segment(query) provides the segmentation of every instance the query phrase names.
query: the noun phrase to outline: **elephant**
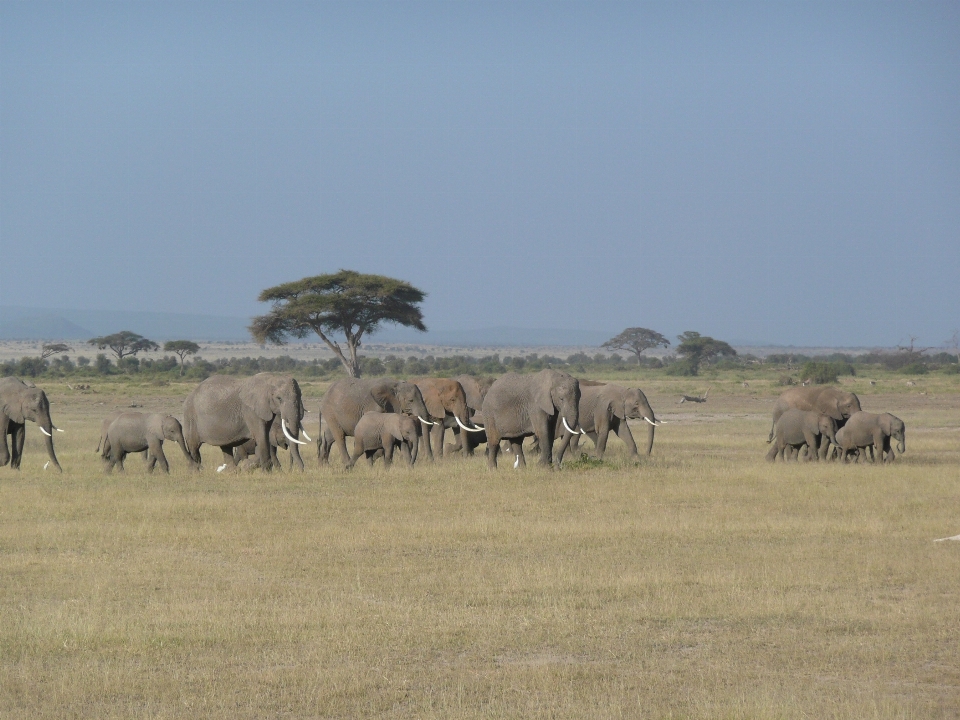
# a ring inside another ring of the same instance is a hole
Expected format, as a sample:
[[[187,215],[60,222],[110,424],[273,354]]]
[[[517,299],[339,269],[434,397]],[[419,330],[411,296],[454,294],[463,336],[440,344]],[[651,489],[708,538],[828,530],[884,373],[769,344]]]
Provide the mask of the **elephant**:
[[[429,426],[434,424],[427,419],[428,413],[420,390],[415,384],[388,378],[361,379],[355,378],[344,378],[333,383],[320,401],[320,420],[326,424],[339,451],[345,467],[351,467],[350,456],[346,448],[345,436],[353,436],[357,424],[362,416],[369,412],[387,412],[407,414]],[[317,452],[320,463],[325,464],[329,458],[329,446],[322,431],[317,440]]]
[[[50,403],[44,391],[17,378],[8,377],[0,379],[0,468],[9,462],[12,469],[20,469],[25,437],[26,421],[29,420],[37,424],[43,436],[50,461],[59,472],[63,472],[55,454],[52,432],[60,430],[53,425],[50,414]],[[11,438],[11,448],[8,452],[7,441],[8,434]]]
[[[482,407],[488,446],[487,455],[488,468],[496,468],[501,439],[508,439],[517,457],[516,465],[526,465],[522,452],[517,452],[524,437],[535,436],[540,445],[540,465],[549,468],[553,467],[553,442],[559,424],[571,432],[578,425],[580,389],[577,379],[566,373],[555,369],[545,369],[533,374],[506,373],[494,382],[485,396]]]
[[[187,447],[197,467],[201,461],[199,449],[204,442],[221,448],[225,466],[236,467],[233,449],[252,439],[256,442],[256,461],[260,468],[269,471],[273,466],[269,435],[272,424],[279,418],[281,431],[291,444],[291,453],[299,457],[298,445],[307,444],[299,440],[304,412],[300,387],[294,378],[288,375],[266,372],[245,378],[214,375],[200,383],[187,397],[184,403],[183,429]]]
[[[467,404],[468,418],[474,426],[482,426],[482,422],[477,419],[481,409],[484,397],[495,380],[491,377],[476,377],[464,374],[452,378],[460,383],[464,390]],[[444,453],[461,452],[466,456],[472,456],[476,447],[481,444],[486,442],[486,434],[480,427],[480,432],[463,433],[459,425],[447,417],[444,422],[445,428],[450,428],[454,434],[454,442],[444,447]]]
[[[282,430],[282,426],[276,415],[269,430],[271,462],[274,467],[281,467],[277,453],[278,449],[290,450],[290,470],[296,468],[300,471],[304,471],[304,465],[299,452],[292,450],[297,446],[288,442]],[[248,459],[256,454],[257,442],[251,439],[234,448],[234,458],[236,463],[246,469],[258,467],[257,461]]]
[[[619,385],[580,380],[579,420],[581,432],[591,437],[595,444],[597,458],[602,460],[610,431],[615,432],[626,445],[631,459],[639,459],[637,447],[627,423],[627,419],[642,419],[648,424],[646,454],[651,455],[655,430],[659,423],[644,393],[639,388],[627,388]],[[568,447],[576,454],[580,434],[564,430],[556,461],[561,462]]]
[[[162,448],[165,439],[178,443],[191,468],[195,463],[187,449],[181,424],[175,417],[159,413],[122,412],[109,426],[102,448],[102,456],[106,462],[106,469],[109,473],[115,466],[119,466],[120,470],[124,470],[123,461],[128,453],[147,452],[147,471],[151,473],[158,464],[163,472],[169,473],[169,465]]]
[[[411,381],[420,389],[428,414],[437,421],[423,434],[425,452],[428,459],[433,459],[433,446],[436,446],[437,455],[443,457],[443,439],[447,425],[470,432],[482,433],[484,429],[471,427],[465,390],[458,380],[447,378],[419,378]]]
[[[785,460],[785,451],[789,448],[795,448],[799,451],[806,445],[809,454],[816,460],[825,459],[831,442],[837,444],[837,421],[832,417],[812,411],[799,410],[791,408],[783,413],[778,419],[775,425],[775,440],[765,458],[772,463],[779,456],[781,460]]]
[[[797,387],[788,390],[781,394],[775,405],[773,413],[773,422],[767,443],[773,441],[776,423],[780,416],[787,410],[793,408],[801,410],[815,411],[821,414],[828,415],[836,421],[838,428],[842,427],[848,418],[856,412],[861,411],[859,398],[853,393],[841,390],[834,387]]]
[[[375,459],[382,451],[385,466],[389,467],[392,462],[394,447],[399,446],[408,464],[413,465],[417,459],[420,431],[419,422],[408,415],[398,413],[368,412],[363,415],[355,426],[354,447],[349,467],[353,466],[362,455],[365,455],[372,466]]]
[[[111,424],[119,417],[126,412],[129,411],[121,409],[112,412],[102,421],[100,439],[95,452],[99,455],[107,439],[107,433]],[[148,461],[148,453],[145,448],[140,454],[141,454],[145,463]]]
[[[859,412],[851,416],[843,427],[837,432],[836,441],[841,451],[841,455],[846,462],[855,452],[866,458],[866,448],[872,448],[877,458],[884,462],[893,462],[896,457],[890,439],[896,439],[898,452],[905,453],[905,425],[902,420],[888,413],[879,414],[864,412]]]

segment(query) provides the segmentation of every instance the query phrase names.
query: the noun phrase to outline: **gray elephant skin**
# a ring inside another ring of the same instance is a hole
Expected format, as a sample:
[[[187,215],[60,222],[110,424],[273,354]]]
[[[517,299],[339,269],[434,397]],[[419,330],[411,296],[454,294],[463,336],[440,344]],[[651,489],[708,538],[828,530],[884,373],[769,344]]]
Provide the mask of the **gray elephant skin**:
[[[519,466],[526,463],[519,449],[524,437],[536,436],[540,449],[538,464],[544,467],[553,467],[553,444],[557,430],[565,426],[571,431],[578,425],[580,393],[578,380],[567,373],[552,369],[546,369],[534,374],[507,373],[494,382],[484,398],[482,410],[488,444],[487,459],[489,468],[496,468],[501,439],[509,439]]]
[[[482,425],[480,413],[484,397],[495,380],[491,377],[476,377],[468,375],[460,375],[452,378],[460,383],[464,390],[466,399],[468,420],[472,428]],[[445,453],[461,452],[465,456],[472,456],[476,447],[486,442],[486,434],[481,427],[480,432],[465,432],[453,419],[447,418],[443,426],[452,430],[454,435],[454,442],[445,446]]]
[[[443,439],[447,427],[474,433],[483,433],[482,428],[475,428],[470,421],[465,389],[458,380],[450,378],[418,378],[411,381],[420,389],[427,411],[435,424],[426,428],[424,432],[424,454],[431,461],[434,457],[434,446],[438,456],[442,457],[444,452]]]
[[[388,378],[344,378],[333,383],[322,398],[320,404],[320,420],[330,432],[333,442],[338,448],[345,467],[351,467],[351,457],[346,448],[345,436],[354,436],[356,425],[364,414],[371,412],[401,413],[428,422],[428,412],[419,388],[415,384]],[[329,459],[329,445],[322,431],[317,440],[317,452],[320,463],[325,464]]]
[[[225,465],[236,467],[233,449],[251,439],[256,442],[256,456],[258,467],[269,471],[273,466],[269,435],[272,424],[279,418],[281,429],[291,444],[291,452],[299,454],[298,446],[305,443],[299,439],[304,411],[300,387],[292,376],[275,373],[260,373],[246,379],[215,375],[203,381],[189,394],[184,403],[183,429],[187,447],[198,468],[201,461],[199,448],[204,443],[220,447]]]
[[[596,457],[602,460],[610,431],[615,432],[628,448],[629,458],[636,460],[639,456],[637,447],[628,425],[627,419],[644,420],[647,424],[646,455],[651,454],[654,440],[655,430],[659,423],[644,393],[638,388],[629,388],[610,383],[580,380],[580,392],[579,411],[580,429],[594,441],[596,448]],[[557,461],[561,462],[568,446],[575,455],[578,449],[579,435],[563,429],[563,438],[557,452]]]
[[[106,469],[108,473],[117,465],[123,472],[125,456],[130,453],[147,452],[147,471],[152,472],[157,464],[164,473],[169,473],[169,464],[163,451],[163,440],[175,441],[180,447],[190,466],[194,468],[194,462],[186,446],[181,424],[175,417],[159,413],[123,412],[117,416],[109,426],[102,447],[102,456],[106,462]]]
[[[271,463],[273,467],[282,467],[278,455],[278,449],[290,450],[289,465],[291,470],[296,469],[300,471],[304,471],[304,464],[298,450],[296,444],[289,443],[282,430],[281,423],[277,416],[271,424],[269,434]],[[244,469],[253,469],[259,466],[255,458],[256,454],[257,444],[255,440],[251,439],[246,442],[234,448],[234,458],[236,463]]]
[[[832,417],[812,411],[789,409],[780,416],[774,426],[774,441],[766,457],[767,461],[774,462],[778,456],[783,462],[787,448],[797,448],[799,459],[801,449],[806,445],[809,456],[816,460],[825,459],[830,443],[837,444],[837,422]]]
[[[52,434],[56,429],[52,422],[50,414],[50,403],[44,391],[13,377],[0,378],[0,448],[0,468],[8,464],[14,469],[19,469],[21,464],[27,420],[36,423],[42,432],[50,461],[57,470],[63,472],[54,451]],[[7,441],[8,434],[11,439],[11,446],[8,452]]]
[[[861,411],[860,399],[853,393],[827,386],[829,387],[806,387],[792,388],[781,394],[774,407],[772,427],[767,442],[772,442],[774,435],[774,429],[777,421],[784,412],[792,408],[801,410],[814,411],[832,418],[837,422],[838,428],[843,426],[846,420],[855,413]]]
[[[896,456],[893,450],[891,439],[896,440],[898,453],[905,454],[905,425],[902,420],[889,413],[878,414],[865,412],[859,412],[851,416],[843,427],[837,433],[836,441],[840,448],[842,457],[846,462],[855,452],[866,458],[866,448],[872,448],[875,456],[884,462],[893,462]]]
[[[420,433],[419,421],[405,414],[395,413],[369,412],[362,416],[355,427],[354,448],[350,463],[351,468],[361,456],[365,456],[371,465],[382,450],[385,466],[389,467],[392,462],[394,449],[399,446],[403,455],[409,465],[416,463]]]

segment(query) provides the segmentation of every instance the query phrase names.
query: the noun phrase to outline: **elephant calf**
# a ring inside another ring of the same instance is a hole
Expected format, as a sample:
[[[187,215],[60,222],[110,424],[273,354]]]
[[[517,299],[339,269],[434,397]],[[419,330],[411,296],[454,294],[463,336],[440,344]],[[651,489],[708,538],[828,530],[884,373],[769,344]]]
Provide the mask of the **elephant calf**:
[[[816,460],[825,458],[830,442],[837,443],[837,423],[832,417],[812,411],[788,409],[774,423],[774,439],[765,459],[773,463],[778,456],[783,460],[786,448],[797,448],[801,453],[803,445],[808,448],[808,454]]]
[[[147,452],[147,469],[150,473],[158,463],[164,472],[169,473],[169,466],[162,448],[165,439],[177,442],[191,466],[195,464],[186,447],[181,424],[177,419],[169,415],[154,413],[124,412],[117,417],[108,428],[102,447],[102,457],[107,461],[106,468],[108,473],[117,465],[123,470],[123,460],[128,453]]]
[[[412,465],[416,460],[418,448],[418,421],[405,414],[370,412],[363,415],[357,424],[355,429],[353,454],[348,467],[352,467],[362,454],[366,456],[372,466],[377,452],[383,450],[384,464],[390,467],[395,446],[399,445],[407,461]]]
[[[837,432],[837,443],[841,450],[841,454],[845,462],[855,454],[867,458],[867,448],[871,448],[879,459],[884,462],[891,462],[896,458],[890,439],[896,439],[898,452],[905,453],[905,426],[902,420],[888,413],[879,414],[864,412],[857,412],[850,417],[845,425]]]

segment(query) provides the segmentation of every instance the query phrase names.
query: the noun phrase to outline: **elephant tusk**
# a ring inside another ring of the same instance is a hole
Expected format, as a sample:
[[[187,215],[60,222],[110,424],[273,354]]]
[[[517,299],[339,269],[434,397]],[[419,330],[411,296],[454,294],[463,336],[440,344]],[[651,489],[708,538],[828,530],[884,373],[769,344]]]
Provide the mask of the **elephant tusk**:
[[[642,418],[649,424],[654,427],[658,426],[658,423],[654,422],[645,416]]]
[[[563,416],[562,421],[564,426],[569,433],[576,435],[581,434],[585,434],[585,431],[580,430],[580,431],[575,430],[571,428]]]
[[[302,444],[304,445],[307,444],[294,438],[288,430],[286,425],[285,420],[281,419],[281,423],[283,432],[286,438],[290,441],[297,444]]]
[[[420,421],[426,425],[431,426],[435,425],[436,423],[423,419],[420,415],[417,416]]]
[[[460,419],[455,416],[455,418],[458,424],[463,430],[471,432],[480,432],[484,429],[479,427],[473,428],[467,427]]]
[[[42,426],[39,426],[40,431],[47,436],[52,438],[52,434],[44,429]]]
[[[304,436],[308,442],[312,442],[312,440],[306,432],[305,429],[301,428],[301,430]]]
[[[63,433],[64,432],[63,430],[59,428],[54,426],[54,429],[55,431]]]

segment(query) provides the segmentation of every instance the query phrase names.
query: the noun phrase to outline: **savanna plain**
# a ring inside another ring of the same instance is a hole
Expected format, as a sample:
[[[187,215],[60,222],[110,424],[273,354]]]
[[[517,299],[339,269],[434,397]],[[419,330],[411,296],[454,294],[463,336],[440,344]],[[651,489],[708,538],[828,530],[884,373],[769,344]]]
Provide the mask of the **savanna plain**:
[[[960,533],[960,376],[927,376],[908,387],[901,378],[843,378],[870,412],[892,411],[907,423],[907,452],[890,466],[764,462],[771,410],[779,389],[773,376],[743,385],[733,372],[703,379],[657,377],[638,381],[661,420],[652,456],[630,464],[619,440],[612,437],[604,464],[568,462],[563,471],[486,469],[484,457],[352,470],[319,467],[309,451],[306,472],[216,474],[220,450],[203,447],[203,472],[191,473],[175,444],[165,444],[172,473],[146,475],[137,456],[128,457],[126,474],[105,475],[95,451],[101,418],[113,409],[134,406],[180,414],[183,399],[195,383],[95,382],[88,391],[47,382],[63,475],[44,470],[42,435],[30,423],[22,470],[0,470],[0,717],[196,718],[329,717],[436,718],[928,718],[960,716],[960,542],[932,540]],[[306,382],[307,430],[315,438],[317,404],[326,384]],[[708,390],[706,404],[676,403],[682,393]]]

